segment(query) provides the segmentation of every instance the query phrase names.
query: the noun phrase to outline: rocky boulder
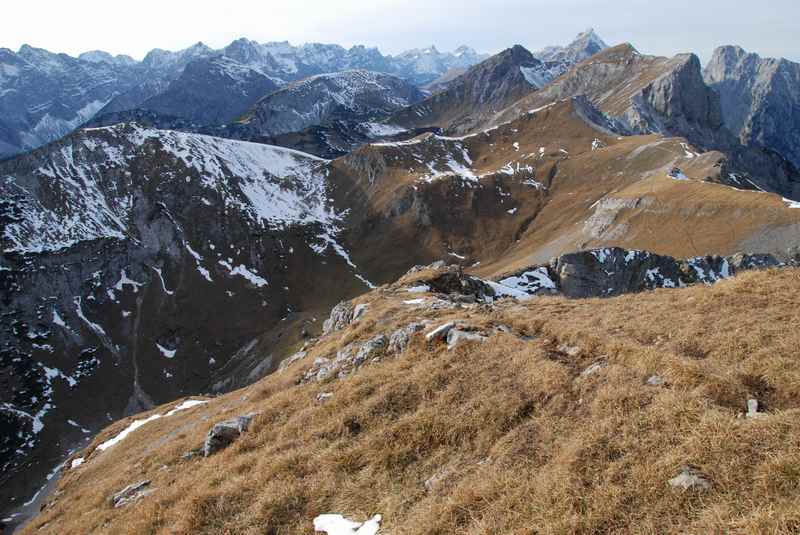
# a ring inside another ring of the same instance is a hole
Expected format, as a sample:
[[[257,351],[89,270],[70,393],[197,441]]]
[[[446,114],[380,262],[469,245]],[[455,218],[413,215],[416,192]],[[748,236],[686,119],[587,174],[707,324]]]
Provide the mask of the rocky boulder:
[[[349,325],[353,320],[354,308],[353,304],[348,301],[344,301],[336,305],[332,310],[328,319],[323,324],[323,335],[328,335],[332,333],[343,329]]]
[[[215,424],[209,432],[205,440],[203,447],[203,456],[207,457],[227,447],[239,438],[241,434],[247,431],[255,414],[249,414]]]

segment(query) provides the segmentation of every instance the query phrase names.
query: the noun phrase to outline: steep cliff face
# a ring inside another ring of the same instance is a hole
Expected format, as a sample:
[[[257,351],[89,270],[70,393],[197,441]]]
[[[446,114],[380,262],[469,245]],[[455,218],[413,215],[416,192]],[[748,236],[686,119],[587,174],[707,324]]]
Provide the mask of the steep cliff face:
[[[769,148],[779,153],[793,163],[796,167],[800,167],[800,65],[784,59],[764,58],[734,46],[725,46],[717,49],[704,72],[706,82],[720,94],[725,124],[737,135],[743,144]]]
[[[636,132],[657,132],[669,135],[681,135],[696,143],[700,140],[709,146],[714,146],[714,138],[722,140],[722,112],[718,95],[704,83],[699,59],[693,53],[674,57],[666,68],[666,72],[644,87],[639,94],[634,96],[632,109],[626,112],[624,118]]]

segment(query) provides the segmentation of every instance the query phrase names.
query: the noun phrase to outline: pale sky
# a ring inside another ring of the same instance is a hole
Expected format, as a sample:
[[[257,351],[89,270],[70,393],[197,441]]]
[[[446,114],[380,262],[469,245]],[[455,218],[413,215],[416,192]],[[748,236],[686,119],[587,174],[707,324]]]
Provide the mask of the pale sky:
[[[800,62],[800,0],[671,0],[664,2],[648,0],[375,0],[137,0],[121,2],[106,0],[4,0],[0,25],[0,46],[17,50],[23,43],[73,55],[92,49],[128,54],[140,60],[150,48],[181,49],[199,41],[218,49],[240,36],[260,41],[319,42],[376,46],[385,54],[434,44],[441,50],[451,50],[464,43],[484,52],[496,52],[517,43],[533,50],[552,44],[564,44],[587,27],[593,27],[610,44],[632,42],[642,53],[666,55],[693,51],[705,60],[719,44],[737,44],[764,56],[783,57]]]

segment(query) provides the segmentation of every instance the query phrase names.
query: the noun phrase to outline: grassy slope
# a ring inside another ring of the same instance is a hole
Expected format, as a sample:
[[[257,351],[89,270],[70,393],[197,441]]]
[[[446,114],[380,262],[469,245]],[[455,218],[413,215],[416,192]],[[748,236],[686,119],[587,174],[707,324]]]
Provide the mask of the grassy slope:
[[[523,304],[507,301],[488,307],[423,312],[402,303],[409,295],[394,284],[358,298],[372,304],[365,320],[319,341],[308,356],[285,371],[199,407],[146,425],[113,449],[92,454],[84,466],[66,473],[54,501],[23,533],[214,534],[312,533],[311,518],[320,513],[339,512],[361,519],[372,513],[384,514],[384,533],[468,534],[488,533],[796,533],[800,525],[800,372],[797,349],[800,345],[800,270],[749,273],[711,287],[664,290],[606,300],[536,299]],[[448,350],[441,346],[428,347],[419,335],[404,354],[366,365],[349,378],[305,385],[295,383],[316,356],[324,356],[347,343],[392,330],[422,316],[437,324],[458,317],[476,326],[510,325],[514,334],[493,334],[489,343]],[[224,452],[207,459],[182,460],[182,453],[198,445],[213,422],[254,410],[259,412],[253,430]],[[714,483],[707,493],[675,491],[666,484],[686,462],[697,465]],[[156,492],[130,507],[111,509],[107,497],[128,484],[151,478]],[[756,420],[736,418],[750,396],[758,398],[770,415]],[[599,359],[609,364],[593,376],[581,377],[580,372]],[[646,379],[655,372],[667,380],[665,387],[646,386]],[[118,422],[94,443],[119,432],[128,422]],[[333,392],[333,398],[323,403],[315,401],[319,392]],[[439,481],[428,491],[423,482],[438,474]],[[581,348],[573,357],[563,345]]]

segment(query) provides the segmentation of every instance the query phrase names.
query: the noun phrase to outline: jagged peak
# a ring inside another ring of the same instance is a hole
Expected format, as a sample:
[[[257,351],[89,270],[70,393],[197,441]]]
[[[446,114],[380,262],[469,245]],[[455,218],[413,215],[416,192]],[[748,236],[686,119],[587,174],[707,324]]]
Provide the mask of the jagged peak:
[[[607,45],[594,28],[589,28],[582,32],[577,35],[574,41],[587,40],[591,40],[596,42],[604,47],[607,47]]]

